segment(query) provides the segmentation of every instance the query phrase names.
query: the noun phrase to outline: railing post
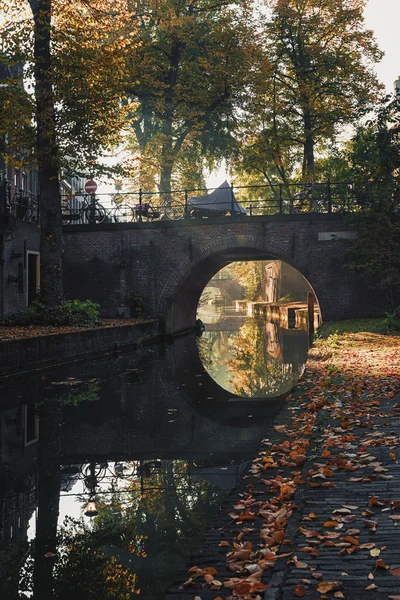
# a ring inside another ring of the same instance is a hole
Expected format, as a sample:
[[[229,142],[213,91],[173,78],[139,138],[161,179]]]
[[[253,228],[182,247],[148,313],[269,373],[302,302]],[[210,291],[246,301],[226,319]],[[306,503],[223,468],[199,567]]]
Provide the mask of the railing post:
[[[314,292],[308,292],[307,297],[308,320],[308,327],[309,347],[313,346],[314,336],[314,323],[315,301]]]
[[[96,222],[95,218],[96,210],[96,197],[95,193],[92,193],[90,196],[90,211],[92,223],[94,223]]]
[[[282,183],[280,183],[279,186],[279,214],[282,215],[283,213],[283,194]]]
[[[328,193],[328,213],[332,213],[332,197],[331,182],[329,178],[328,178],[327,182],[328,190],[327,195]]]
[[[231,192],[231,216],[235,215],[234,214],[234,199],[233,186],[234,185],[230,186]]]
[[[188,218],[188,190],[186,189],[184,190],[185,200],[185,205],[184,214],[185,218]]]
[[[142,190],[140,187],[139,192],[139,208],[138,221],[141,222],[142,222]]]

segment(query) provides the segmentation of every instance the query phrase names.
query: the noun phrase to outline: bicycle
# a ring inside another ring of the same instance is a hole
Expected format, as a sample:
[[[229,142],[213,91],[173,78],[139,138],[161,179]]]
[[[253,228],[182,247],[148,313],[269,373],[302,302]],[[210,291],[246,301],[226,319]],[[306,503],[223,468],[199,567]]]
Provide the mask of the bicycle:
[[[162,217],[159,209],[154,207],[149,203],[140,203],[133,206],[116,203],[111,209],[107,209],[100,203],[95,195],[82,194],[64,200],[62,208],[62,219],[65,224],[76,222],[94,224],[99,224],[107,221],[116,222],[114,223],[140,221],[144,218],[148,221],[153,221]],[[170,220],[178,220],[183,218],[185,213],[185,207],[182,202],[173,200],[166,203],[163,208],[165,217]]]
[[[70,223],[74,221],[80,221],[83,223],[101,223],[107,218],[107,212],[103,205],[99,203],[97,198],[93,195],[82,194],[67,198],[62,201],[62,218],[63,222]]]
[[[185,206],[181,201],[172,200],[167,202],[162,208],[154,207],[149,203],[139,203],[134,205],[135,221],[142,221],[144,217],[146,220],[151,222],[158,219],[163,219],[164,215],[169,220],[181,220],[185,215]],[[163,208],[163,215],[160,213]]]
[[[314,186],[311,184],[306,184],[303,189],[293,195],[290,205],[291,212],[299,214],[305,212],[323,212],[325,205],[324,201],[325,199],[325,195],[316,195]]]

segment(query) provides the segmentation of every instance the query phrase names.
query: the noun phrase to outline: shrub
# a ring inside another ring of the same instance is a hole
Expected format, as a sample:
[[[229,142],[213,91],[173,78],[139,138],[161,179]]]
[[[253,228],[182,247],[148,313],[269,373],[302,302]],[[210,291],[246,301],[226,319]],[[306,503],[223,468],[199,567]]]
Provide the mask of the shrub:
[[[89,300],[82,301],[76,300],[65,300],[58,306],[50,308],[46,307],[41,301],[37,301],[25,309],[18,311],[7,317],[3,320],[3,324],[8,325],[48,325],[71,326],[89,326],[99,324],[99,305]]]
[[[400,306],[398,306],[395,310],[391,312],[387,312],[385,317],[382,322],[383,327],[388,331],[400,331]]]
[[[148,317],[149,315],[144,298],[138,294],[134,293],[131,293],[128,299],[131,317],[136,318],[141,318]]]

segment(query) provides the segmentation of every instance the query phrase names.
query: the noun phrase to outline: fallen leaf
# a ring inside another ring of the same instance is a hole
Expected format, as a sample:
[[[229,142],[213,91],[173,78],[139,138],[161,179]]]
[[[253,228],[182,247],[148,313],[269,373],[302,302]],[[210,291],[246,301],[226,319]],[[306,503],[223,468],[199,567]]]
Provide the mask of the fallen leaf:
[[[303,597],[305,594],[307,590],[304,585],[300,584],[298,585],[297,585],[293,592],[293,595],[299,597]]]
[[[391,568],[389,572],[390,572],[391,575],[398,577],[400,577],[400,567],[395,567],[397,568]]]
[[[386,570],[390,569],[389,568],[384,562],[382,559],[377,559],[376,562],[376,567],[378,568],[382,568]]]
[[[339,585],[337,581],[332,581],[334,582],[322,582],[317,586],[317,590],[320,592],[324,593],[335,590],[338,586]]]

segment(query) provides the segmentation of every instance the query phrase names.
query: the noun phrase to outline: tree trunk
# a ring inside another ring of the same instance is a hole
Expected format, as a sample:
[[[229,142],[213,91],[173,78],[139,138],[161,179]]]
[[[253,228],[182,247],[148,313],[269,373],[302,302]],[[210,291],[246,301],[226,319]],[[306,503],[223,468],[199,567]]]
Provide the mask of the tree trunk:
[[[171,190],[171,182],[173,165],[171,161],[166,159],[167,160],[163,160],[160,166],[160,176],[159,191],[162,192],[161,196],[161,200],[163,204],[169,199]]]
[[[303,178],[308,179],[312,178],[315,169],[314,158],[314,139],[313,132],[312,121],[310,113],[306,110],[303,117],[304,125],[304,148],[303,171]]]
[[[53,572],[57,554],[57,525],[59,513],[59,502],[61,481],[60,468],[62,407],[57,400],[47,401],[40,411],[39,417],[38,470],[39,475],[37,497],[37,509],[36,534],[34,549],[34,557],[35,561],[33,576],[34,589],[33,594],[33,600],[54,600]]]
[[[36,114],[37,128],[36,144],[37,148],[38,175],[40,194],[41,260],[40,294],[45,304],[50,307],[59,304],[63,296],[62,273],[62,234],[61,203],[59,183],[59,152],[57,143],[54,102],[50,61],[51,57],[50,42],[51,16],[51,0],[29,0],[34,19],[34,28],[35,38],[34,42]]]

